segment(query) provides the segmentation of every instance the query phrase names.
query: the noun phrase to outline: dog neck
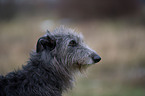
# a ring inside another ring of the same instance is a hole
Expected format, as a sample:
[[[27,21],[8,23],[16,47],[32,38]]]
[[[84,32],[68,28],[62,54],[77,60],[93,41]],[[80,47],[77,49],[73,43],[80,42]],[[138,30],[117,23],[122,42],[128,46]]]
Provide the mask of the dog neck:
[[[47,87],[45,88],[51,87],[55,90],[51,90],[53,91],[56,90],[60,92],[61,93],[68,90],[68,89],[72,88],[73,83],[74,79],[73,79],[74,77],[72,71],[71,73],[69,69],[68,69],[61,65],[64,65],[57,61],[58,60],[54,57],[46,58],[43,57],[43,59],[42,59],[42,55],[33,53],[30,59],[30,60],[27,65],[22,68],[27,71],[30,77],[28,78],[33,78],[35,82],[36,81],[38,81],[34,84],[41,83],[43,84],[41,85],[45,85],[41,87]]]

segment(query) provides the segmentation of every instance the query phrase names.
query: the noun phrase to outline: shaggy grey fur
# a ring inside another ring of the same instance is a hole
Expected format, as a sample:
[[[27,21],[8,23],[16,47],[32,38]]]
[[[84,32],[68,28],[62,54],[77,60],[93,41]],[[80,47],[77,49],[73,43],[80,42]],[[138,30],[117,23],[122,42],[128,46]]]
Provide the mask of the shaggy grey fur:
[[[62,92],[63,92],[72,87],[72,83],[74,82],[74,77],[75,73],[85,68],[89,65],[92,64],[99,62],[101,59],[97,54],[84,43],[82,35],[80,34],[75,33],[74,30],[68,28],[62,27],[60,27],[56,29],[55,28],[54,32],[49,32],[38,40],[37,45],[36,52],[32,52],[30,56],[30,60],[29,60],[27,65],[23,66],[22,69],[8,74],[5,76],[0,76],[0,96],[61,96]]]

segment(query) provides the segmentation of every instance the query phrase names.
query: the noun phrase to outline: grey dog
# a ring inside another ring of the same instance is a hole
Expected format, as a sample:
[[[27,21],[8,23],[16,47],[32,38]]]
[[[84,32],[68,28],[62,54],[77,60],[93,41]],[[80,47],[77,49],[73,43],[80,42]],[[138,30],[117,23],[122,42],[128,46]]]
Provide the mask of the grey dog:
[[[0,76],[0,96],[62,96],[62,92],[63,92],[72,87],[74,81],[74,77],[75,73],[84,69],[89,65],[94,64],[100,61],[101,59],[99,55],[97,55],[95,51],[90,48],[84,43],[82,35],[74,32],[75,31],[71,29],[62,26],[57,28],[52,32],[47,31],[46,35],[43,35],[45,36],[39,38],[38,43],[37,41],[36,51],[32,52],[30,56],[30,58],[27,64],[28,65],[23,66],[21,70],[14,71],[9,73],[5,76]]]

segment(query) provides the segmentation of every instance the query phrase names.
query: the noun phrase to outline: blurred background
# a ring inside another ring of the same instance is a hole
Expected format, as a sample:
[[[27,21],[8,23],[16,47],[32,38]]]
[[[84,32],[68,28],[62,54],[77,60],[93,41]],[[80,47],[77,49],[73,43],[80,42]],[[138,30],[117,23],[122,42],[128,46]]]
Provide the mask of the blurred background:
[[[75,29],[84,34],[85,39],[86,43],[96,51],[102,58],[101,62],[88,68],[86,75],[76,77],[77,81],[74,88],[70,91],[64,94],[64,96],[145,96],[145,0],[0,0],[0,74],[4,75],[11,71],[15,70],[20,69],[22,65],[25,65],[29,57],[29,53],[33,50],[35,50],[35,46],[37,41],[39,37],[45,34],[46,29],[52,31],[56,27],[60,25],[66,25]]]

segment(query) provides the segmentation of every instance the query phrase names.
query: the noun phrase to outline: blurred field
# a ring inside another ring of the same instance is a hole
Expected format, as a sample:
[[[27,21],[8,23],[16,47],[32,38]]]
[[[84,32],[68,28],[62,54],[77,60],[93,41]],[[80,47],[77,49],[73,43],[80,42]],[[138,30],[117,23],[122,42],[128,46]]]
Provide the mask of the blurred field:
[[[86,75],[76,77],[77,81],[74,88],[69,92],[64,94],[64,96],[145,96],[145,30],[144,26],[137,26],[129,24],[124,21],[114,20],[116,21],[106,20],[102,21],[96,20],[91,21],[73,23],[71,22],[63,24],[75,28],[84,34],[85,40],[89,46],[91,46],[102,58],[101,62],[88,68]],[[48,18],[40,16],[35,17],[31,17],[27,18],[24,17],[16,18],[8,22],[0,22],[0,74],[4,75],[13,70],[16,70],[21,67],[22,63],[24,66],[29,57],[30,50],[35,50],[35,46],[38,38],[44,34],[43,32],[47,26],[51,30],[61,24],[61,20],[52,17],[52,22],[46,22],[46,27],[43,24],[46,19],[48,21]],[[44,27],[43,29],[42,24]]]

